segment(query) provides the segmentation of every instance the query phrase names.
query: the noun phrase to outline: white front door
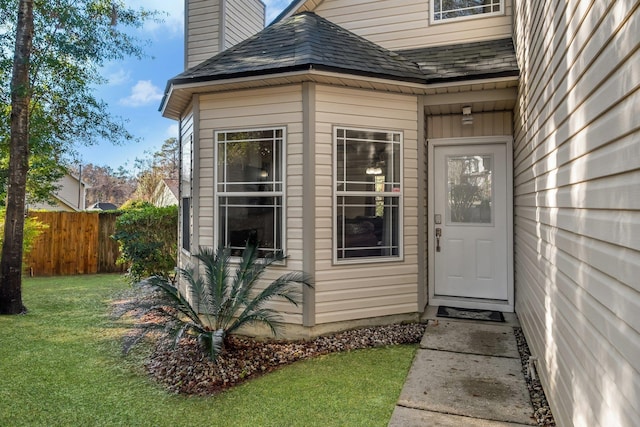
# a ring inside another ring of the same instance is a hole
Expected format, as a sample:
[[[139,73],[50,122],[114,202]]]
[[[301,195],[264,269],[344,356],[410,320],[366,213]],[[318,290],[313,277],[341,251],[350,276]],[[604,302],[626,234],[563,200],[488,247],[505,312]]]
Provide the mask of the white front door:
[[[466,145],[436,145],[433,149],[432,177],[433,207],[430,223],[432,230],[430,253],[434,260],[434,283],[432,296],[436,299],[451,299],[464,302],[458,306],[488,308],[481,303],[472,304],[473,300],[489,300],[494,304],[511,304],[510,261],[510,194],[508,178],[507,144],[500,143],[475,144]]]

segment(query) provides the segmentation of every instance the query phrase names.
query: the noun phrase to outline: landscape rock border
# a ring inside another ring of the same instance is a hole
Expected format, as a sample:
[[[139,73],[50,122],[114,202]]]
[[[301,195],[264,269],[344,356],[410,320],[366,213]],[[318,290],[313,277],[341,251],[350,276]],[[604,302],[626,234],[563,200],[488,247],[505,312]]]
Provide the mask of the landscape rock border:
[[[520,327],[514,327],[514,331],[522,365],[522,370],[524,374],[534,412],[534,417],[539,426],[556,426],[555,420],[545,394],[541,383],[534,368],[530,362],[531,354],[523,332]]]

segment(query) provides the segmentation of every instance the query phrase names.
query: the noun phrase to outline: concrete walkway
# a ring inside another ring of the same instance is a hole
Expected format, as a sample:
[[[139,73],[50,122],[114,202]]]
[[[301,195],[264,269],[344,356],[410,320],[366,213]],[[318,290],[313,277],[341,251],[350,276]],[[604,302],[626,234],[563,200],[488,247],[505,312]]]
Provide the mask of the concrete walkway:
[[[519,325],[515,314],[505,313],[505,323],[462,320],[436,317],[436,307],[429,307],[426,313],[428,325],[389,424],[390,427],[445,426],[513,426],[536,425],[527,387],[522,370],[513,327]]]

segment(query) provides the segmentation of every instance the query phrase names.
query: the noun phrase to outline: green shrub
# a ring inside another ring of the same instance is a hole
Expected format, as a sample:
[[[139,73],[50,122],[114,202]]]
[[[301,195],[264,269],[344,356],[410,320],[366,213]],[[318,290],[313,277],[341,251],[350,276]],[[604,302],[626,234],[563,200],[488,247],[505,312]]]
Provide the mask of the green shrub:
[[[118,209],[121,210],[141,209],[145,208],[152,207],[155,206],[149,202],[146,201],[129,199]]]
[[[23,242],[23,261],[25,260],[31,250],[36,239],[49,225],[37,220],[37,218],[27,217],[25,220],[24,230],[23,235],[24,235]],[[5,217],[6,211],[5,209],[0,209],[0,251],[1,251],[4,240]]]
[[[247,243],[242,259],[237,266],[235,274],[230,273],[231,264],[229,249],[220,248],[216,251],[209,248],[202,248],[194,257],[202,264],[204,271],[199,275],[194,267],[179,270],[185,281],[190,300],[185,297],[173,283],[165,278],[154,276],[148,282],[162,290],[170,297],[172,306],[177,311],[167,311],[177,322],[176,343],[185,333],[194,335],[205,348],[210,359],[216,360],[224,347],[227,337],[245,325],[256,324],[267,325],[275,337],[281,325],[281,315],[275,310],[265,305],[270,301],[278,298],[298,306],[301,300],[303,286],[311,286],[309,277],[303,272],[295,271],[282,275],[260,290],[254,289],[265,271],[272,265],[284,261],[286,257],[281,251],[271,256],[259,259],[257,246]]]
[[[147,206],[142,208],[125,210],[116,221],[116,231],[113,238],[120,243],[121,255],[118,261],[129,265],[129,277],[131,281],[136,282],[145,277],[152,276],[171,277],[176,269],[178,217],[178,206],[160,207]]]

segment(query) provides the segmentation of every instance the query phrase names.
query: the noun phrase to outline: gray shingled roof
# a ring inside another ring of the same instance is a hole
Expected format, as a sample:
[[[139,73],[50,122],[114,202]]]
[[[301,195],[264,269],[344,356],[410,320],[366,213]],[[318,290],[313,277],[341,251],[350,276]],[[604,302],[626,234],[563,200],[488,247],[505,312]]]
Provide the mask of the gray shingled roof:
[[[311,12],[303,12],[268,27],[252,37],[196,66],[189,69],[169,81],[174,84],[191,83],[258,75],[264,75],[314,69],[405,81],[424,82],[424,77],[417,65],[393,52],[385,49]]]
[[[506,39],[406,50],[393,52],[363,38],[311,12],[303,12],[269,26],[259,33],[233,47],[174,77],[167,83],[177,85],[251,76],[260,76],[313,69],[417,83],[428,83],[511,76],[519,75],[514,46],[511,39]]]
[[[425,77],[426,82],[431,83],[438,81],[454,81],[493,77],[516,76],[520,74],[516,59],[514,46],[511,39],[496,40],[475,42],[462,44],[415,49],[399,51],[397,53],[418,64]]]

